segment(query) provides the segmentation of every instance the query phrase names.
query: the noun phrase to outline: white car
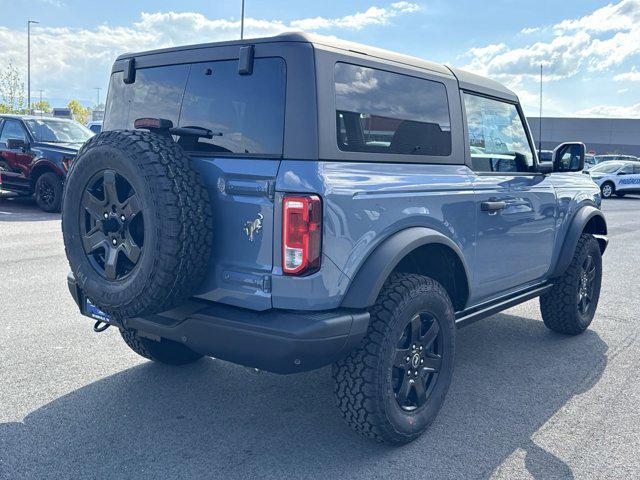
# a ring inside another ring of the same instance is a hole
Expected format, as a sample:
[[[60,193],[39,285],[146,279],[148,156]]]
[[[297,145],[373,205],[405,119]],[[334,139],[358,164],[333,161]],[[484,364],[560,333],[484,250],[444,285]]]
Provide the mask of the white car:
[[[607,161],[590,168],[589,173],[596,184],[600,187],[603,198],[610,198],[614,195],[621,197],[629,193],[640,193],[640,162],[634,161]]]

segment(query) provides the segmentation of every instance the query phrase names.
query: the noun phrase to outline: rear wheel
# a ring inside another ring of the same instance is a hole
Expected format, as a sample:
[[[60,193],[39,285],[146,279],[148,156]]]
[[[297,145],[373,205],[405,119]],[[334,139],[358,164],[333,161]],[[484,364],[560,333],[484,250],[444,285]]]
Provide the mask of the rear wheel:
[[[588,234],[583,234],[578,241],[572,261],[564,274],[557,279],[552,289],[540,297],[540,304],[543,321],[548,328],[559,333],[574,335],[584,332],[592,322],[598,304],[601,286],[602,270],[602,259],[599,244],[593,236]]]
[[[611,198],[615,193],[615,187],[613,183],[611,182],[606,182],[602,184],[601,189],[601,193],[603,198]]]
[[[40,175],[36,181],[34,194],[37,205],[43,210],[47,212],[60,212],[62,200],[62,183],[59,177],[54,172],[47,172]]]
[[[134,330],[125,329],[121,329],[120,332],[123,339],[130,348],[139,355],[150,360],[170,365],[184,365],[192,363],[203,357],[203,355],[199,354],[179,343],[170,340],[164,339],[157,341],[138,336]]]
[[[413,274],[393,274],[387,281],[371,311],[371,322],[366,336],[359,347],[333,366],[334,389],[338,405],[344,418],[353,428],[364,436],[391,443],[407,443],[421,435],[433,421],[442,406],[452,378],[455,346],[455,331],[453,307],[445,289],[433,279]]]

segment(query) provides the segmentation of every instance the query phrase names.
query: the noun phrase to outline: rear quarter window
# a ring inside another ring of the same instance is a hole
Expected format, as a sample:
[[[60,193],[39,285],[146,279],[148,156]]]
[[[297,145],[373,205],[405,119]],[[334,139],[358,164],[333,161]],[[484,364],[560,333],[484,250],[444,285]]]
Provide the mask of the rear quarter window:
[[[335,67],[335,90],[337,133],[338,148],[343,151],[415,155],[450,156],[452,148],[450,115],[445,84],[438,82],[372,68],[343,63],[337,63]]]

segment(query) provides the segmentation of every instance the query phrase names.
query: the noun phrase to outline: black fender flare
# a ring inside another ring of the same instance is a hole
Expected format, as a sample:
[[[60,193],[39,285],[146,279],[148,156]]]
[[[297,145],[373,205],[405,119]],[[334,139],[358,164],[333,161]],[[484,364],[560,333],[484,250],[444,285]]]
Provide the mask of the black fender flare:
[[[348,290],[342,302],[342,307],[353,308],[366,308],[374,304],[385,281],[394,269],[404,257],[417,248],[429,244],[440,244],[451,248],[456,254],[463,265],[468,285],[470,285],[470,275],[464,257],[458,245],[448,237],[434,229],[423,227],[410,227],[392,235],[377,246],[361,266],[352,280]]]
[[[579,239],[588,223],[594,218],[599,216],[600,226],[588,233],[595,234],[600,246],[601,253],[604,253],[608,244],[606,219],[600,209],[590,205],[587,205],[580,208],[574,215],[569,226],[558,258],[551,277],[557,277],[563,274],[570,264]]]

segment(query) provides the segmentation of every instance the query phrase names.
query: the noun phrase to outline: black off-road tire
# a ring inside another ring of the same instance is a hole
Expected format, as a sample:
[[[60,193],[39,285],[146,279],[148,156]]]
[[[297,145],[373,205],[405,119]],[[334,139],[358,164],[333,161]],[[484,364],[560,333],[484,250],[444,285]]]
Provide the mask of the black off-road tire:
[[[88,298],[101,310],[116,318],[126,318],[147,315],[168,310],[188,297],[201,282],[207,271],[212,241],[212,219],[208,193],[198,172],[194,169],[188,156],[169,136],[143,131],[107,131],[94,136],[83,145],[71,167],[67,178],[63,202],[62,225],[66,254],[76,280]],[[137,195],[143,222],[144,243],[137,263],[123,278],[109,279],[95,267],[97,261],[86,253],[83,244],[84,229],[82,216],[88,213],[82,205],[82,197],[93,179],[108,172],[125,179]]]
[[[333,365],[332,373],[337,404],[347,423],[364,436],[392,444],[402,444],[412,441],[422,434],[432,422],[442,406],[451,381],[454,365],[455,343],[455,324],[454,311],[448,294],[439,283],[430,278],[413,274],[392,274],[385,284],[375,304],[371,309],[371,319],[367,334],[357,349]],[[430,312],[437,321],[442,337],[441,369],[425,404],[413,411],[405,411],[397,402],[393,382],[393,358],[396,354],[396,346],[407,324],[407,320],[412,318],[417,312]]]
[[[607,199],[612,197],[616,193],[615,186],[613,182],[607,181],[608,182],[604,182],[600,188],[602,197]],[[610,187],[610,190],[604,187],[606,186]]]
[[[194,363],[204,356],[197,353],[180,343],[165,339],[157,341],[142,337],[136,335],[136,331],[125,329],[120,329],[121,336],[125,342],[134,352],[143,357],[153,361],[165,364],[179,366]]]
[[[36,202],[40,209],[47,212],[56,213],[60,212],[61,208],[63,193],[63,187],[60,179],[54,172],[47,172],[40,175],[37,179],[35,184],[34,195]]]
[[[542,317],[545,324],[550,330],[567,335],[576,335],[585,331],[591,323],[596,311],[600,293],[602,274],[602,260],[600,248],[597,240],[591,234],[582,234],[576,247],[572,261],[563,275],[556,279],[553,288],[539,298]],[[595,269],[594,287],[592,297],[589,305],[585,312],[581,312],[578,306],[583,264],[589,255],[593,258]]]

